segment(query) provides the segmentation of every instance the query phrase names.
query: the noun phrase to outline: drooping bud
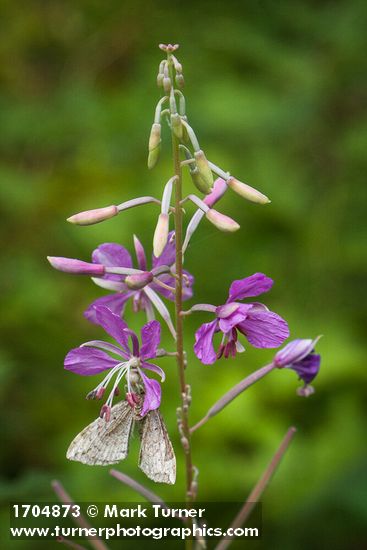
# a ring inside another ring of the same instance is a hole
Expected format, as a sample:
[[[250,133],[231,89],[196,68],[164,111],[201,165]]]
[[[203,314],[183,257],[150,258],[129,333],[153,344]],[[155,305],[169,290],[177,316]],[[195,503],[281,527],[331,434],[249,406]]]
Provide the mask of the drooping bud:
[[[160,151],[161,145],[161,123],[153,123],[149,139],[149,145],[148,147],[149,151],[148,158],[148,168],[151,169],[155,166],[159,158]]]
[[[193,182],[195,186],[200,192],[205,194],[207,195],[211,193],[211,188],[207,183],[202,177],[197,167],[196,166],[192,168],[190,165],[190,175]]]
[[[207,206],[211,207],[223,196],[227,189],[228,188],[226,183],[224,179],[220,178],[217,178],[214,183],[212,192],[203,199],[203,201]]]
[[[90,263],[75,259],[60,257],[54,257],[48,256],[47,258],[53,268],[63,272],[77,274],[94,276],[96,277],[105,275],[105,266],[101,264],[94,263]]]
[[[153,274],[150,272],[147,271],[132,275],[128,275],[125,279],[125,282],[128,287],[133,290],[138,290],[143,288],[153,280]]]
[[[172,87],[171,79],[167,76],[164,76],[163,81],[163,87],[165,92],[168,93],[169,93]]]
[[[175,79],[176,84],[180,89],[184,88],[184,78],[182,74],[180,73],[178,74],[176,74]]]
[[[262,204],[266,204],[271,202],[268,197],[249,185],[242,182],[231,176],[227,180],[227,185],[235,192],[244,198],[252,202]]]
[[[117,206],[111,204],[111,206],[85,211],[78,213],[67,218],[67,221],[71,223],[84,226],[89,225],[95,224],[106,220],[115,216],[119,213]]]
[[[174,132],[176,136],[180,139],[182,139],[183,135],[183,127],[181,118],[179,114],[176,113],[171,115],[171,125]]]
[[[158,218],[158,220],[154,235],[153,242],[153,250],[154,256],[158,258],[162,253],[167,243],[169,230],[169,215],[165,213],[161,213]]]
[[[221,213],[214,209],[209,209],[205,215],[208,220],[220,230],[226,232],[234,232],[238,230],[240,226],[236,221],[229,217]]]
[[[164,76],[162,73],[158,73],[157,78],[157,85],[158,87],[162,87],[163,86],[163,82]]]
[[[195,158],[197,167],[201,177],[204,181],[206,185],[208,190],[206,193],[207,194],[212,190],[213,184],[213,175],[205,155],[203,151],[199,150],[194,153]]]

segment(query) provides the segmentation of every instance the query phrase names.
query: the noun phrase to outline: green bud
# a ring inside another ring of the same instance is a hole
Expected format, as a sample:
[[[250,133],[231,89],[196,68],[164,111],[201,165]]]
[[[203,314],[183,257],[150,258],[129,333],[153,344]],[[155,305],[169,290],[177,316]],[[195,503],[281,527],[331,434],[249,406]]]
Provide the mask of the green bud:
[[[190,167],[190,174],[193,182],[196,188],[201,192],[205,194],[209,194],[211,192],[211,188],[207,185],[206,181],[202,178],[199,171],[197,167],[196,167],[192,169]]]
[[[159,159],[161,147],[160,145],[151,151],[150,152],[149,150],[147,166],[148,164],[148,169],[151,169],[155,167]]]
[[[174,132],[177,137],[177,138],[182,139],[183,135],[183,127],[180,115],[176,113],[171,115],[171,125]]]
[[[158,73],[157,78],[157,85],[158,87],[162,87],[163,86],[163,82],[164,76],[162,73]]]
[[[149,144],[148,149],[149,147],[148,162],[148,168],[151,169],[157,164],[159,158],[161,146],[161,125],[158,123],[153,123],[149,139]]]
[[[194,153],[195,158],[197,167],[201,177],[204,181],[207,189],[206,193],[208,194],[212,189],[213,185],[213,175],[205,155],[203,151],[199,150]]]
[[[149,141],[149,151],[152,151],[160,145],[161,141],[161,124],[157,123],[153,123],[150,134]]]

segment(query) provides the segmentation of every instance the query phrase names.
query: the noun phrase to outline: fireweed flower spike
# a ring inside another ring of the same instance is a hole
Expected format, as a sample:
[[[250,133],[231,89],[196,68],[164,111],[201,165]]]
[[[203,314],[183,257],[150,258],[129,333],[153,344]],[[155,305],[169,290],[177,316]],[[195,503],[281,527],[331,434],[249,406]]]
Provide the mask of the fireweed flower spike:
[[[108,418],[114,397],[118,391],[119,384],[126,379],[129,400],[134,398],[134,387],[139,383],[143,386],[144,398],[140,416],[145,416],[148,411],[158,409],[161,399],[161,390],[159,382],[148,377],[144,371],[152,371],[160,375],[162,383],[165,378],[164,371],[158,366],[147,362],[157,357],[157,350],[160,340],[161,327],[158,321],[150,321],[141,328],[141,347],[135,333],[129,329],[126,323],[106,307],[95,307],[95,315],[96,323],[103,327],[106,332],[116,341],[118,345],[102,341],[93,341],[84,343],[80,347],[72,349],[65,358],[64,368],[82,376],[89,376],[109,371],[105,377],[87,397],[101,399],[113,378],[114,382],[108,398],[100,413]],[[111,353],[118,358],[111,357]],[[131,347],[128,341],[131,340]]]
[[[147,272],[147,262],[144,248],[138,238],[134,236],[134,242],[140,275],[140,281],[136,280],[139,276],[139,270],[134,279],[134,275],[129,276],[106,273],[104,276],[92,279],[96,284],[105,289],[114,291],[114,293],[99,298],[90,305],[85,312],[85,318],[96,324],[95,306],[103,305],[108,307],[115,314],[123,316],[126,303],[131,298],[134,311],[145,311],[148,319],[154,318],[153,306],[157,309],[166,322],[172,333],[174,334],[174,328],[167,308],[159,295],[174,302],[174,292],[175,280],[172,274],[163,269],[165,265],[174,270],[175,256],[175,244],[172,231],[168,236],[168,241],[159,258],[152,256],[152,270]],[[132,260],[130,254],[123,246],[115,243],[107,243],[99,246],[92,254],[93,265],[111,266],[132,269]],[[185,278],[186,284],[183,289],[183,299],[188,301],[192,296],[192,287],[194,279],[191,274],[185,271]],[[161,270],[166,271],[161,274]]]
[[[274,348],[280,346],[289,335],[289,330],[286,321],[276,314],[268,310],[266,306],[260,303],[240,304],[239,300],[259,295],[270,290],[273,284],[273,280],[261,273],[257,273],[249,277],[234,281],[230,286],[228,299],[224,305],[216,307],[210,304],[197,304],[188,312],[201,310],[215,313],[216,319],[212,322],[203,324],[196,332],[194,350],[197,357],[205,364],[211,364],[221,357],[235,356],[237,352],[245,351],[238,339],[237,331],[241,332],[254,347],[261,348]],[[222,341],[217,353],[214,351],[213,340],[214,336],[218,331],[223,333]]]
[[[309,339],[297,339],[288,343],[282,350],[278,351],[274,358],[274,363],[277,368],[290,368],[296,372],[301,380],[304,382],[304,386],[297,390],[298,395],[306,397],[314,393],[314,388],[309,385],[319,372],[321,360],[321,356],[315,353],[314,350],[316,344],[320,338],[320,336],[313,340]]]

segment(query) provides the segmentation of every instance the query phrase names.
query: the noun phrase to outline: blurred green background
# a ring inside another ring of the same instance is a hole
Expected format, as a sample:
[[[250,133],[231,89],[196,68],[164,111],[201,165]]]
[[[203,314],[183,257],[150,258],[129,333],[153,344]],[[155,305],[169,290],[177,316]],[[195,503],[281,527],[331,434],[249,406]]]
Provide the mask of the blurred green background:
[[[362,548],[367,517],[366,436],[366,354],[363,348],[366,311],[363,306],[366,270],[364,213],[367,133],[366,100],[366,4],[363,0],[252,2],[145,2],[137,0],[6,1],[1,2],[0,65],[0,134],[1,254],[1,366],[2,464],[0,488],[2,501],[54,499],[49,482],[58,477],[76,500],[123,500],[137,497],[108,475],[108,468],[91,468],[67,461],[64,453],[73,436],[95,417],[100,406],[83,398],[97,381],[63,371],[63,359],[68,349],[103,334],[83,318],[82,312],[91,301],[104,293],[88,280],[53,271],[45,260],[47,254],[89,259],[92,249],[102,242],[120,242],[132,251],[132,233],[137,233],[149,251],[158,207],[145,206],[96,226],[78,228],[65,223],[66,216],[82,210],[121,202],[138,195],[158,195],[171,173],[169,137],[167,131],[160,165],[150,173],[146,167],[147,141],[159,92],[154,81],[161,55],[158,42],[180,42],[179,57],[184,66],[188,115],[209,158],[268,195],[273,203],[264,207],[244,202],[228,191],[219,208],[242,223],[240,232],[223,235],[203,220],[186,256],[186,266],[196,277],[196,301],[222,304],[231,281],[262,270],[277,282],[263,302],[288,320],[293,337],[325,336],[318,346],[323,362],[311,399],[296,397],[297,377],[292,371],[275,372],[247,392],[193,436],[194,461],[199,469],[199,499],[237,501],[245,499],[290,424],[299,428],[295,439],[263,500],[264,548]],[[246,354],[210,367],[201,365],[192,355],[193,331],[209,317],[197,314],[186,321],[186,344],[193,398],[191,417],[194,423],[225,390],[272,357],[271,351],[248,348]],[[167,375],[161,407],[178,454],[179,473],[176,487],[149,486],[167,500],[180,500],[183,493],[182,458],[175,426],[175,410],[179,400],[175,362],[163,359]],[[129,458],[118,467],[141,482],[147,481],[137,468],[138,442],[135,437]],[[2,548],[49,548],[51,543],[5,542]],[[144,317],[133,317],[131,325],[137,329]]]

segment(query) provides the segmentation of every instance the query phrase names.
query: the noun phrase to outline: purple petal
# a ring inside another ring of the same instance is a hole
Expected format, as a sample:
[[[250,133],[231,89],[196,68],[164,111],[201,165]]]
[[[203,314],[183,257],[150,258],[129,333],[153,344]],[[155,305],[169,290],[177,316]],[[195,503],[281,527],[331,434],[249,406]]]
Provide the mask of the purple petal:
[[[128,343],[128,335],[125,331],[128,327],[126,323],[119,316],[115,314],[108,308],[104,306],[95,307],[96,311],[96,319],[98,324],[103,327],[106,332],[120,344],[122,348],[125,352],[130,354]]]
[[[143,326],[141,330],[141,340],[142,344],[140,350],[140,356],[142,360],[146,359],[150,359],[156,357],[157,348],[160,342],[161,332],[161,328],[160,323],[156,320],[152,320]]]
[[[215,362],[216,358],[216,353],[213,346],[213,338],[216,331],[218,323],[216,319],[214,321],[201,325],[195,334],[195,340],[194,351],[199,360],[204,364],[211,364]]]
[[[152,258],[152,264],[153,268],[158,266],[163,265],[171,266],[175,261],[175,241],[172,237],[174,233],[172,230],[168,235],[168,240],[166,245],[164,248],[162,254],[158,258],[153,255]]]
[[[311,339],[295,339],[287,344],[286,346],[276,353],[274,360],[275,364],[279,367],[284,367],[289,365],[295,362],[301,361],[305,357],[314,349],[315,341]]]
[[[106,353],[100,350],[94,348],[80,347],[71,350],[66,356],[64,362],[64,368],[80,375],[92,375],[97,374],[113,367],[118,364],[117,360],[112,358]]]
[[[154,372],[158,374],[161,378],[161,382],[164,382],[165,380],[165,373],[162,368],[158,366],[144,361],[141,366],[146,369]]]
[[[270,290],[273,284],[273,280],[261,273],[255,273],[253,275],[240,280],[235,280],[231,285],[229,291],[229,296],[227,302],[244,299],[244,298],[257,296]]]
[[[144,400],[141,412],[142,417],[146,415],[150,410],[155,410],[160,406],[161,400],[161,388],[159,382],[153,379],[148,378],[139,368],[139,370],[145,389],[145,393]]]
[[[138,238],[134,235],[134,244],[138,265],[139,269],[143,271],[147,271],[147,264],[145,252],[144,248],[142,244]]]
[[[318,373],[320,367],[321,359],[321,355],[311,353],[300,361],[292,364],[290,366],[299,376],[307,385],[315,378]]]
[[[84,312],[84,317],[94,324],[100,324],[97,319],[96,314],[96,308],[103,306],[107,307],[113,313],[119,316],[123,316],[125,305],[127,301],[135,292],[129,292],[123,294],[119,293],[107,295],[97,299],[93,302],[90,305]]]
[[[244,321],[237,325],[237,328],[246,336],[248,340],[254,347],[263,348],[274,348],[280,346],[289,335],[289,331],[287,323],[278,315],[270,311],[255,309],[253,311],[249,310],[247,318]]]
[[[92,256],[92,262],[102,264],[107,267],[126,267],[131,268],[133,264],[130,254],[124,247],[118,244],[114,243],[106,243],[101,245],[93,251]],[[107,274],[104,278],[112,280],[121,280],[123,276],[114,274]]]
[[[227,333],[234,327],[245,320],[249,312],[252,308],[252,304],[235,304],[238,306],[235,310],[230,313],[230,309],[227,317],[223,317],[219,319],[219,328],[223,333]],[[221,314],[225,313],[225,306],[221,306],[216,310]]]

